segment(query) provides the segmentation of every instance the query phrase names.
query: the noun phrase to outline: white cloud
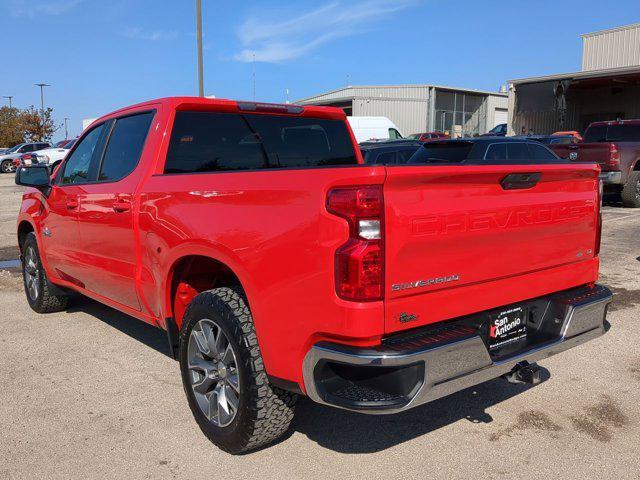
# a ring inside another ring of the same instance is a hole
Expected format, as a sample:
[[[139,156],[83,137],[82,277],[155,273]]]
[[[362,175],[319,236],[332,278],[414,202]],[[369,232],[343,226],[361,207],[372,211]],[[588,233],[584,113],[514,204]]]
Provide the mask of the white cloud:
[[[61,0],[36,3],[30,2],[23,0],[12,0],[9,5],[9,9],[12,16],[21,16],[36,17],[44,15],[61,15],[81,4],[85,0]]]
[[[122,35],[128,38],[133,39],[138,39],[151,41],[168,40],[173,39],[177,37],[177,32],[173,30],[160,30],[146,31],[138,27],[130,27],[122,32]]]
[[[236,31],[243,49],[233,56],[236,61],[246,62],[257,61],[277,63],[297,58],[332,40],[361,33],[367,25],[415,4],[417,0],[360,0],[344,1],[334,0],[316,9],[283,21],[273,20],[256,16],[246,19]]]

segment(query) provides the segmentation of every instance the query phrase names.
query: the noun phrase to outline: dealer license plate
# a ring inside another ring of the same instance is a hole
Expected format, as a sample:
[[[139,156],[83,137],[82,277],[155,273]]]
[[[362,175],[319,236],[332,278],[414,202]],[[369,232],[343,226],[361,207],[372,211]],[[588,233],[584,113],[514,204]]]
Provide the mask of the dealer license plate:
[[[514,307],[491,316],[489,326],[488,341],[490,352],[525,341],[527,336],[526,315],[526,310],[522,307]]]

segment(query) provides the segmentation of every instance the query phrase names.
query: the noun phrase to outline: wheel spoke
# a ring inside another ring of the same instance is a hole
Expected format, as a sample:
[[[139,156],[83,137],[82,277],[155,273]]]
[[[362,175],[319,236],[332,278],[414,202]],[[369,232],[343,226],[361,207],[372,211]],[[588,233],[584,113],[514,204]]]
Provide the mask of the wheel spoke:
[[[230,343],[229,343],[224,351],[224,356],[223,354],[222,361],[227,365],[234,365],[235,367],[235,361],[233,351],[231,346]]]
[[[225,351],[225,344],[228,344],[226,337],[223,331],[219,327],[217,336],[215,340],[215,351],[216,355],[221,356],[222,356]]]
[[[197,347],[200,352],[206,355],[210,355],[210,351],[208,343],[205,335],[202,330],[195,330],[195,327],[192,332],[192,336],[194,339]]]
[[[207,372],[214,367],[211,362],[207,361],[196,355],[189,360],[189,369],[194,369],[201,370]]]
[[[227,377],[227,381],[229,385],[235,392],[239,394],[239,377],[237,373],[232,373]]]
[[[225,391],[225,397],[229,407],[229,411],[235,413],[238,409],[239,404],[239,400],[237,395],[229,385],[226,385],[223,390]]]
[[[200,379],[192,383],[195,392],[202,394],[206,394],[210,391],[212,386],[218,381],[213,379],[207,375],[203,375]],[[193,379],[193,373],[192,376]]]

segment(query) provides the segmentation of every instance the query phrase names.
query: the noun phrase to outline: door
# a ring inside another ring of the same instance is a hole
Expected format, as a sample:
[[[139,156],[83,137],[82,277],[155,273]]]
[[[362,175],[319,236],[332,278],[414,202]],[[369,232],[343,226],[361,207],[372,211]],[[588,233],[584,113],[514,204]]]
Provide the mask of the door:
[[[105,137],[106,146],[95,172],[95,181],[85,187],[79,199],[80,207],[78,217],[79,232],[82,252],[86,269],[83,275],[83,280],[88,290],[121,304],[137,310],[141,309],[136,290],[136,272],[137,268],[136,241],[134,234],[134,193],[140,178],[140,172],[136,171],[154,112],[149,111],[119,118],[109,124],[109,130]]]
[[[82,260],[79,250],[78,226],[77,222],[79,202],[79,198],[83,190],[83,185],[89,181],[89,173],[93,159],[103,131],[103,125],[99,125],[86,134],[70,155],[62,170],[56,179],[46,202],[47,210],[42,223],[42,240],[49,270],[57,277],[80,286],[85,287],[81,277],[82,268],[80,264]]]

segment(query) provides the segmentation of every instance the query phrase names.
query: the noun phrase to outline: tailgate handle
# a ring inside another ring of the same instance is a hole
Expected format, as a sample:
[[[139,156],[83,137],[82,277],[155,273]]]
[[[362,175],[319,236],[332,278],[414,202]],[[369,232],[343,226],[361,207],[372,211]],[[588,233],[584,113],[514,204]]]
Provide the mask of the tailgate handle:
[[[533,173],[515,173],[509,174],[502,179],[501,185],[504,190],[523,189],[533,188],[541,179],[541,172],[535,172]]]

